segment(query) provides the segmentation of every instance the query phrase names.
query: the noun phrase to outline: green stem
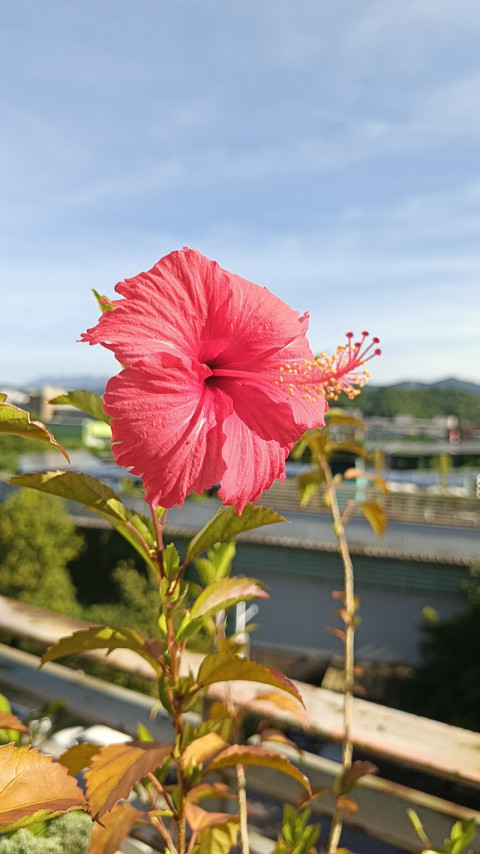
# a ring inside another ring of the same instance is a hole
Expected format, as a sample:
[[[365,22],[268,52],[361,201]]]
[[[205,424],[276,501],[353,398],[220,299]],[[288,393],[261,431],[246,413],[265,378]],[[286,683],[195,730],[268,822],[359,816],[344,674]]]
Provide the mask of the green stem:
[[[355,602],[354,591],[354,572],[346,538],[344,526],[337,499],[336,489],[328,463],[324,455],[318,455],[318,461],[325,475],[333,520],[343,566],[344,578],[345,639],[344,644],[344,687],[342,757],[342,777],[351,768],[353,748],[351,736],[353,701],[354,669]],[[343,825],[344,811],[341,801],[338,797],[332,820],[327,850],[328,854],[334,854],[337,850]]]

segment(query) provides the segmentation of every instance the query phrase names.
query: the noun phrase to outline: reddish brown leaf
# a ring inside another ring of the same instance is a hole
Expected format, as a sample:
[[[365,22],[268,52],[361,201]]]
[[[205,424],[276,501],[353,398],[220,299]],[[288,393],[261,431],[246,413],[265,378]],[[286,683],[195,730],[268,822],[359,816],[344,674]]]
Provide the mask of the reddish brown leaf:
[[[135,785],[149,773],[153,772],[159,768],[172,749],[172,745],[161,745],[151,742],[143,742],[134,741],[126,743],[111,745],[103,748],[92,759],[89,770],[85,773],[87,788],[87,801],[89,809],[94,819],[99,819],[113,808],[116,802],[123,798],[127,798]]]
[[[231,791],[227,784],[219,782],[213,783],[202,783],[194,787],[188,791],[186,797],[188,801],[195,803],[201,800],[211,797],[219,798],[236,799],[236,795]]]
[[[282,772],[294,778],[311,794],[311,790],[309,780],[301,771],[292,764],[282,755],[267,749],[241,745],[233,745],[225,750],[212,760],[209,765],[205,770],[205,773],[227,767],[232,767],[239,764],[247,766],[250,765],[268,767]]]
[[[211,812],[207,811],[193,803],[187,802],[185,806],[185,814],[187,822],[193,831],[199,831],[224,824],[229,822],[238,820],[238,816],[232,815],[227,813],[215,812]]]
[[[14,714],[6,712],[0,712],[0,729],[8,729],[17,731],[28,735],[28,729]]]
[[[43,755],[28,747],[15,747],[10,744],[0,747],[0,826],[4,833],[65,812],[71,809],[83,807],[85,800],[83,794],[74,778],[69,776],[64,766],[53,761],[52,757]]]
[[[89,854],[116,854],[122,841],[127,837],[134,823],[143,818],[143,813],[136,809],[128,803],[124,802],[115,806],[102,820],[102,825],[95,824],[92,830],[90,841]]]

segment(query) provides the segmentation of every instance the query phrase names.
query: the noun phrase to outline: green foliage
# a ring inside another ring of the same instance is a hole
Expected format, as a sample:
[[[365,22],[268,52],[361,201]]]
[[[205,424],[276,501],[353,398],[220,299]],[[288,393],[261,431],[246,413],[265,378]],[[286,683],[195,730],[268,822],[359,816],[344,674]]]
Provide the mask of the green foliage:
[[[0,839],[0,854],[66,854],[88,854],[90,834],[93,822],[85,812],[75,811],[56,818],[49,822],[39,835],[32,829],[23,828]]]
[[[26,490],[13,493],[0,506],[0,594],[43,607],[76,616],[80,611],[67,567],[68,562],[78,556],[83,544],[82,537],[76,533],[74,526],[60,499]]]
[[[455,822],[452,827],[450,837],[444,840],[444,843],[441,849],[434,849],[429,839],[417,814],[412,810],[407,810],[408,817],[414,829],[421,841],[426,847],[421,854],[462,854],[475,836],[476,832],[476,825],[474,819]],[[479,854],[469,849],[467,854]]]
[[[361,409],[364,416],[372,416],[393,417],[399,414],[407,414],[414,417],[428,419],[438,416],[457,415],[460,425],[476,423],[480,422],[480,396],[453,388],[436,388],[402,389],[390,387],[375,388],[366,386],[362,391],[360,403],[357,398],[350,402],[347,398],[342,398],[342,405],[346,408]]]
[[[317,825],[308,825],[311,813],[308,809],[300,812],[294,807],[289,805],[285,805],[284,810],[282,828],[281,834],[278,838],[277,843],[271,854],[310,854],[318,838],[320,827]]]
[[[13,477],[10,482],[17,486],[25,486],[47,494],[54,495],[81,503],[85,507],[107,521],[133,546],[145,561],[155,572],[155,566],[151,557],[155,542],[152,521],[126,508],[116,493],[96,478],[71,471],[50,471],[38,474],[30,474]]]

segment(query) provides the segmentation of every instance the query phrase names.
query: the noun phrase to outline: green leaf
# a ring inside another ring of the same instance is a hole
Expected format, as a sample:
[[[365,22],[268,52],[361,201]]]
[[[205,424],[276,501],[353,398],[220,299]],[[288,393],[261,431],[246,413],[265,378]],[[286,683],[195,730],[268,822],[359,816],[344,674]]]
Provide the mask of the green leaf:
[[[96,419],[110,424],[111,418],[103,411],[103,401],[98,395],[88,391],[77,390],[59,395],[48,402],[52,404],[65,405],[71,405]]]
[[[239,822],[233,817],[227,823],[200,831],[197,836],[197,844],[195,848],[196,854],[228,854],[236,846],[239,828]]]
[[[205,773],[240,764],[244,766],[262,766],[281,771],[295,779],[311,794],[311,788],[308,778],[295,766],[285,757],[278,753],[263,748],[244,745],[234,745],[227,748],[215,757],[208,765],[205,769]]]
[[[387,524],[387,517],[384,508],[376,502],[362,502],[360,506],[365,517],[371,526],[377,537],[381,537],[385,532]]]
[[[200,593],[187,616],[177,632],[177,640],[180,641],[196,632],[205,619],[217,613],[221,610],[230,608],[242,601],[248,601],[255,598],[266,599],[270,596],[257,581],[242,577],[234,577],[221,579],[212,583]]]
[[[230,541],[215,544],[208,552],[206,557],[200,557],[195,560],[195,567],[203,585],[206,586],[214,581],[217,581],[229,575],[232,563],[236,553],[236,544]]]
[[[90,476],[70,471],[51,471],[45,473],[21,475],[10,478],[10,483],[35,489],[81,503],[84,507],[105,519],[131,544],[156,573],[157,568],[150,554],[155,551],[156,543],[152,523],[145,517],[126,508],[116,493],[99,480]]]
[[[313,469],[312,471],[299,475],[296,480],[301,506],[307,506],[310,501],[317,492],[321,485],[325,484],[325,475],[321,469]]]
[[[45,442],[60,451],[69,463],[69,458],[67,453],[63,447],[57,442],[53,436],[41,422],[36,421],[32,421],[28,412],[24,410],[5,402],[7,395],[2,393],[0,395],[0,434],[4,433],[30,439],[33,439]]]
[[[158,675],[164,673],[157,657],[157,641],[147,641],[139,632],[130,628],[114,626],[96,626],[88,629],[78,631],[69,636],[62,639],[47,649],[43,655],[41,661],[42,665],[49,661],[53,661],[66,655],[74,655],[96,649],[106,649],[110,651],[120,648],[128,649],[137,653],[150,664]]]
[[[174,543],[169,543],[166,547],[163,555],[165,576],[168,581],[172,581],[177,578],[180,564],[180,557]]]
[[[206,525],[190,542],[187,547],[186,562],[190,561],[215,544],[232,538],[243,532],[271,524],[288,521],[273,510],[254,505],[248,503],[239,517],[233,506],[220,509],[213,518]]]
[[[272,685],[283,690],[292,695],[304,706],[303,701],[297,688],[281,671],[228,653],[212,653],[204,657],[198,672],[197,683],[200,688],[219,682],[236,680],[257,682]]]

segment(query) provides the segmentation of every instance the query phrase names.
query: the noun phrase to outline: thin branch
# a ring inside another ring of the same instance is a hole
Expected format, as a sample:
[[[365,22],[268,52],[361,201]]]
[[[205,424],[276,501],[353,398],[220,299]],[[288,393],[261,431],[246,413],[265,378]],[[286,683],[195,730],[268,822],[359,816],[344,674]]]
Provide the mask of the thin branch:
[[[343,719],[344,727],[342,745],[342,776],[351,768],[353,748],[351,737],[353,702],[354,670],[355,599],[354,594],[354,572],[346,538],[344,526],[338,503],[335,486],[326,458],[320,454],[318,460],[325,474],[330,501],[335,533],[337,537],[344,570],[344,586],[345,600],[344,604],[346,615],[345,623],[344,660],[344,693]],[[339,843],[343,824],[344,808],[338,798],[333,816],[327,850],[328,854],[335,854]]]

